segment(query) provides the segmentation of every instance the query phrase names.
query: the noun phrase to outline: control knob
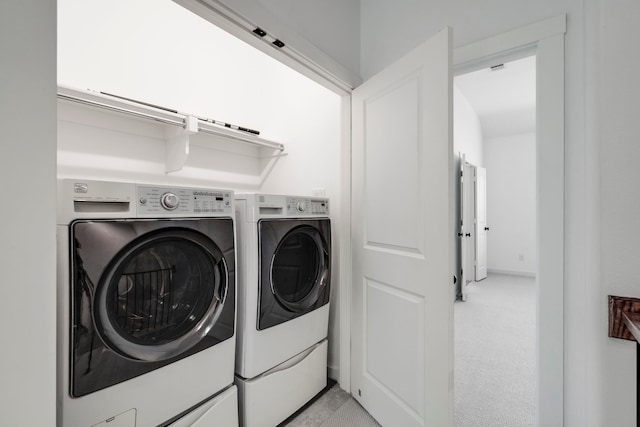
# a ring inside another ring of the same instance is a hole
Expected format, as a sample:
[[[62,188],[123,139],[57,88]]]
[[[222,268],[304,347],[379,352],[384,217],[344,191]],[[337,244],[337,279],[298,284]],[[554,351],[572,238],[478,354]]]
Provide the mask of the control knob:
[[[296,208],[298,212],[304,212],[305,210],[305,205],[303,201],[298,201],[296,204]]]
[[[178,198],[174,193],[168,192],[162,195],[160,200],[162,207],[166,209],[167,210],[174,210],[178,207],[179,203],[179,199]]]

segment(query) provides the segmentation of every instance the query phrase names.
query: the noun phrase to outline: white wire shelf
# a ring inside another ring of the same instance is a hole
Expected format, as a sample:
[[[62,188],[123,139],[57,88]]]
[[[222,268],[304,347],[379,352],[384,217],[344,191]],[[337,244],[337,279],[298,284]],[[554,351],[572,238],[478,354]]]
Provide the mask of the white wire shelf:
[[[174,112],[164,108],[92,91],[85,91],[58,85],[57,97],[62,100],[73,102],[130,116],[145,120],[153,121],[174,127],[173,131],[167,132],[166,169],[167,173],[181,170],[189,156],[189,136],[197,132],[214,135],[223,139],[256,146],[262,148],[271,149],[282,154],[285,148],[283,144],[268,140],[248,132],[231,129],[215,124],[195,116],[178,112]]]

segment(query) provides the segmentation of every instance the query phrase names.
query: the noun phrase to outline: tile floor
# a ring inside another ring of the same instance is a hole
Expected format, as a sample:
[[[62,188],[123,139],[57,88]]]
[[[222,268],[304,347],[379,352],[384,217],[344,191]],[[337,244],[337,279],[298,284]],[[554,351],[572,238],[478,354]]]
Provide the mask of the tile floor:
[[[340,388],[338,384],[334,383],[327,385],[329,386],[308,404],[295,414],[277,427],[381,427],[357,402],[353,397]]]

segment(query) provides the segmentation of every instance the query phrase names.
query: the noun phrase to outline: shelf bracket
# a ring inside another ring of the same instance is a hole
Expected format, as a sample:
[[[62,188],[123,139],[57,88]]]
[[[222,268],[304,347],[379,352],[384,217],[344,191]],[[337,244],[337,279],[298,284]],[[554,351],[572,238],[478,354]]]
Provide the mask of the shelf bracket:
[[[171,128],[166,130],[165,135],[166,139],[165,146],[165,169],[166,173],[181,171],[185,164],[189,154],[189,136],[198,132],[198,121],[197,117],[186,115],[184,121],[184,128]]]

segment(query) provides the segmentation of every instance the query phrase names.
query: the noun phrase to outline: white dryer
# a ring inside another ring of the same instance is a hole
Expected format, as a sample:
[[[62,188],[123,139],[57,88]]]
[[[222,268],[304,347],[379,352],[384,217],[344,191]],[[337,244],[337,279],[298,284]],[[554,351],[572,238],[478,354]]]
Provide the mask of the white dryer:
[[[57,381],[57,423],[58,427],[91,426],[147,427],[172,424],[183,425],[189,419],[217,419],[216,425],[237,426],[237,391],[234,385],[236,280],[233,208],[233,191],[202,189],[69,179],[59,181],[57,243],[58,262]]]
[[[236,361],[236,383],[239,395],[241,425],[248,427],[273,427],[287,418],[326,386],[327,368],[327,338],[329,311],[331,265],[331,230],[328,199],[251,193],[235,195],[238,242],[238,319]]]

